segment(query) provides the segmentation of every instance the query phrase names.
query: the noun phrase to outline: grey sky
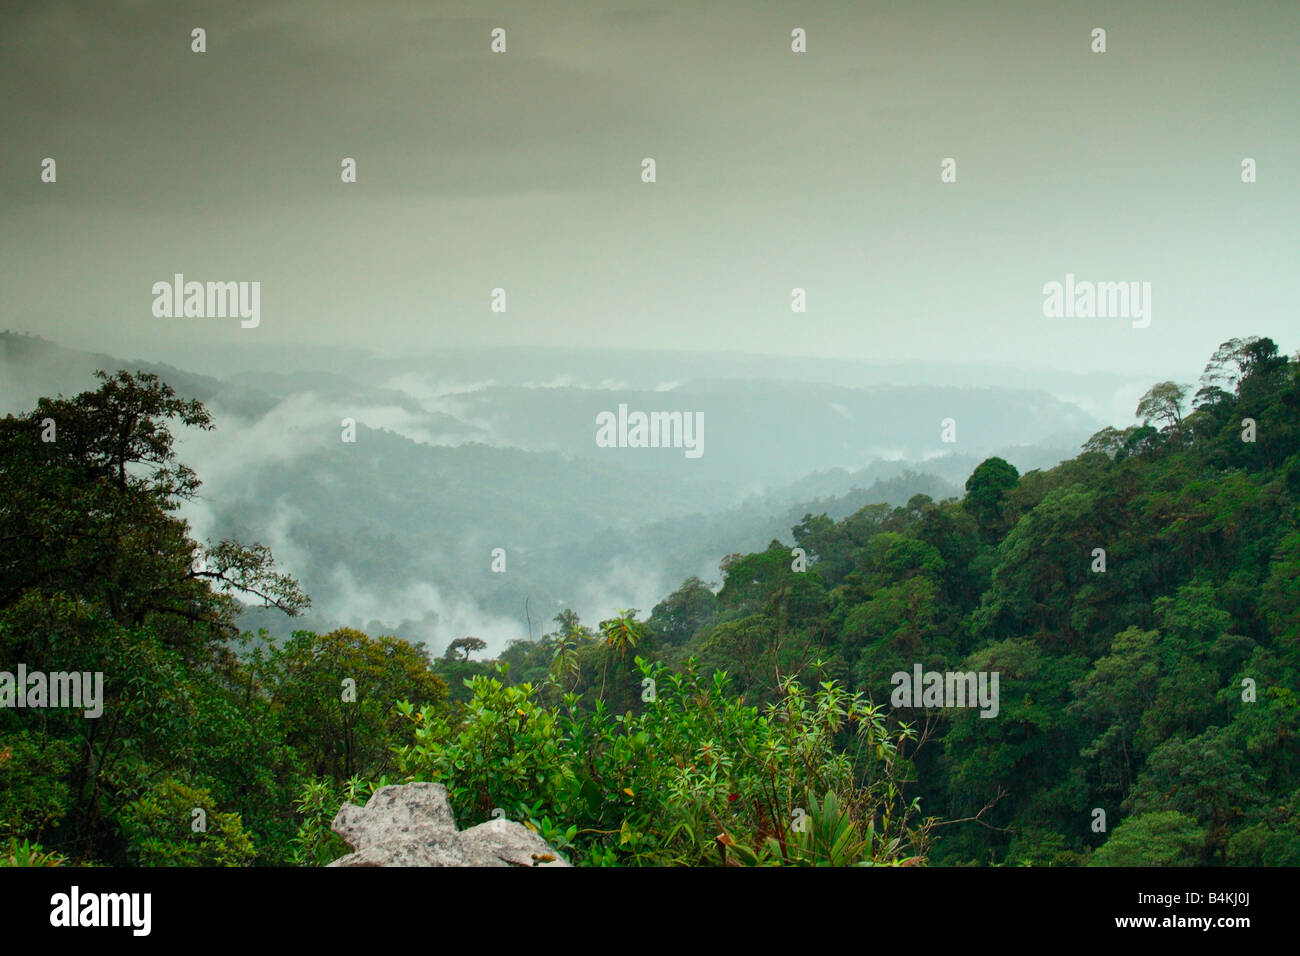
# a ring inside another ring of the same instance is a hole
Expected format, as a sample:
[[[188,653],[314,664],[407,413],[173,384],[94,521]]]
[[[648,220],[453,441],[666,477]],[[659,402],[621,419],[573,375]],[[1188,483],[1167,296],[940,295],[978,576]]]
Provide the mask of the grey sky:
[[[1300,347],[1293,283],[1299,270],[1300,4],[1169,2],[691,3],[143,2],[6,4],[0,15],[0,254],[6,326],[37,332],[63,344],[135,355],[213,342],[352,345],[396,353],[485,344],[722,349],[890,360],[929,359],[1194,376],[1218,342],[1235,335],[1271,334],[1287,352]],[[178,271],[195,280],[260,280],[263,322],[253,331],[223,319],[155,319],[149,287]],[[1126,319],[1044,319],[1041,286],[1070,272],[1082,279],[1152,282],[1152,326],[1134,330]],[[359,183],[340,183],[340,159],[357,158]],[[1091,27],[1107,28],[1108,53],[1089,52]],[[508,53],[489,53],[489,30],[507,29]],[[808,314],[790,313],[793,286],[808,290]],[[43,156],[57,159],[58,183],[38,181]],[[939,162],[957,159],[958,183],[940,184]],[[507,289],[508,313],[489,312],[490,290]],[[208,52],[190,53],[190,29],[206,28]],[[808,53],[790,53],[792,28],[807,29]],[[1259,182],[1241,183],[1240,161],[1258,160]],[[658,183],[640,182],[644,156],[656,158]]]

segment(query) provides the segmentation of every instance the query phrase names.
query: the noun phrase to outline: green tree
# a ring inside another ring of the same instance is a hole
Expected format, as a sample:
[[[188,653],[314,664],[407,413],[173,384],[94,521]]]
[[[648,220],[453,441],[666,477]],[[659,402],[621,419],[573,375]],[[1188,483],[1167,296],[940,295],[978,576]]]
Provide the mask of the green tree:
[[[371,637],[352,628],[341,628],[324,635],[298,630],[285,644],[271,644],[264,653],[255,654],[256,678],[268,695],[267,706],[279,723],[284,741],[293,748],[304,772],[314,779],[326,778],[338,786],[356,775],[372,780],[392,767],[392,749],[406,728],[395,702],[405,699],[419,706],[443,707],[447,698],[447,685],[432,669],[426,650],[394,637]]]
[[[1156,811],[1142,814],[1128,818],[1119,825],[1104,845],[1093,854],[1089,865],[1097,867],[1148,867],[1197,866],[1204,861],[1206,831],[1189,815],[1175,811]]]
[[[1097,660],[1088,674],[1074,685],[1075,701],[1068,706],[1068,711],[1086,723],[1096,734],[1081,752],[1082,757],[1097,766],[1098,794],[1114,800],[1122,799],[1128,792],[1145,755],[1138,745],[1137,739],[1143,716],[1155,699],[1160,673],[1160,664],[1157,652],[1158,632],[1129,627],[1114,638],[1109,654]]]
[[[295,615],[310,603],[293,578],[275,572],[272,556],[265,546],[223,541],[208,549],[205,558],[174,511],[197,494],[199,482],[194,472],[176,459],[169,422],[201,429],[213,427],[209,415],[199,402],[181,399],[153,374],[121,372],[111,377],[100,371],[101,388],[70,400],[42,398],[33,413],[0,421],[0,606],[11,604],[26,590],[62,591],[97,605],[123,626],[153,624],[165,641],[206,644],[232,636],[238,605],[233,594],[245,594]]]
[[[1153,386],[1140,399],[1135,412],[1135,417],[1141,421],[1144,426],[1150,426],[1154,422],[1158,424],[1162,433],[1180,438],[1183,425],[1183,408],[1190,387],[1166,380]]]
[[[653,608],[648,625],[666,644],[677,646],[684,643],[695,634],[706,627],[716,617],[717,601],[713,592],[700,578],[693,576],[685,580],[679,588]]]
[[[476,637],[468,636],[453,640],[447,648],[444,656],[449,660],[456,660],[469,661],[471,653],[483,651],[487,646],[485,641]]]
[[[966,496],[962,504],[976,519],[984,533],[991,539],[1001,531],[1002,507],[1003,498],[1019,479],[1019,472],[1013,465],[999,457],[991,457],[977,466],[965,483]]]
[[[1249,764],[1234,734],[1226,728],[1214,727],[1191,739],[1176,737],[1164,742],[1152,752],[1134,790],[1124,805],[1137,814],[1172,811],[1192,817],[1205,829],[1206,845],[1222,862],[1231,825],[1241,818],[1245,808],[1256,802],[1264,782],[1261,774]]]

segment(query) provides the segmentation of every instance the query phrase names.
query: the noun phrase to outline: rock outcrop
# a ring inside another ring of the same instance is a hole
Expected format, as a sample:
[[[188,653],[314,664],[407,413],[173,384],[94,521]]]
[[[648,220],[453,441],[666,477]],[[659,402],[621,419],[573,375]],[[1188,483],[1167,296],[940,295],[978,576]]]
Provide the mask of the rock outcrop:
[[[444,785],[434,783],[413,783],[397,786],[386,786],[376,790],[363,808],[349,803],[341,807],[331,826],[355,851],[328,866],[570,866],[539,835],[517,822],[498,818],[463,831],[457,830]]]

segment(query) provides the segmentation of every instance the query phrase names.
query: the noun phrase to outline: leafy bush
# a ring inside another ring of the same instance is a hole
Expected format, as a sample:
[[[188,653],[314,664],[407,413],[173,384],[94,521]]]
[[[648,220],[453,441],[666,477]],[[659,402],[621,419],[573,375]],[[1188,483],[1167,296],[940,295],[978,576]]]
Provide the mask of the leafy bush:
[[[140,866],[248,866],[254,861],[255,850],[238,814],[220,812],[207,789],[192,787],[168,777],[124,808],[119,817],[119,823],[128,839],[132,858]],[[195,830],[196,810],[202,810],[206,830]]]
[[[347,854],[350,850],[345,841],[332,831],[330,824],[344,803],[363,804],[375,790],[388,782],[386,778],[375,784],[365,783],[355,777],[349,780],[344,787],[338,788],[330,780],[309,780],[303,786],[295,806],[303,820],[293,840],[292,863],[302,866],[323,866]]]
[[[919,820],[918,803],[904,804],[900,790],[909,767],[900,749],[915,737],[909,727],[890,732],[881,710],[830,680],[810,694],[794,680],[783,683],[781,697],[761,711],[730,692],[725,672],[702,678],[691,661],[681,673],[637,657],[646,697],[641,713],[607,714],[602,701],[585,713],[575,695],[567,694],[561,707],[544,707],[531,684],[508,686],[500,676],[469,680],[470,699],[459,722],[429,708],[399,707],[414,725],[414,743],[398,749],[400,766],[411,778],[444,782],[461,828],[487,820],[496,809],[523,821],[577,862],[593,865],[691,865],[747,862],[744,852],[769,854],[774,862],[888,863],[923,859],[930,825]],[[813,825],[807,832],[795,828],[808,817],[804,804],[811,808]],[[821,804],[808,794],[826,794]]]
[[[66,781],[67,771],[74,761],[73,749],[67,742],[38,732],[21,732],[0,736],[0,838],[30,833],[38,838],[46,827],[57,823],[67,812],[70,802],[70,788]]]
[[[1202,863],[1205,855],[1206,832],[1191,816],[1175,811],[1158,811],[1131,817],[1120,824],[1107,842],[1093,854],[1089,866],[1190,866]]]

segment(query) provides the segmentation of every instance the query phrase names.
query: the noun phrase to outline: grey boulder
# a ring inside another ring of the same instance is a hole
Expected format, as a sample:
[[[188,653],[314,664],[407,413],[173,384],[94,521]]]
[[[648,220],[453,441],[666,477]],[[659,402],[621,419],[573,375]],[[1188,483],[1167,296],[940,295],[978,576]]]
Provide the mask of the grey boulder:
[[[536,833],[517,822],[498,818],[458,832],[444,786],[434,783],[412,783],[379,788],[362,808],[348,803],[341,807],[331,826],[355,851],[327,865],[332,866],[435,866],[444,867],[515,866],[570,866]]]

